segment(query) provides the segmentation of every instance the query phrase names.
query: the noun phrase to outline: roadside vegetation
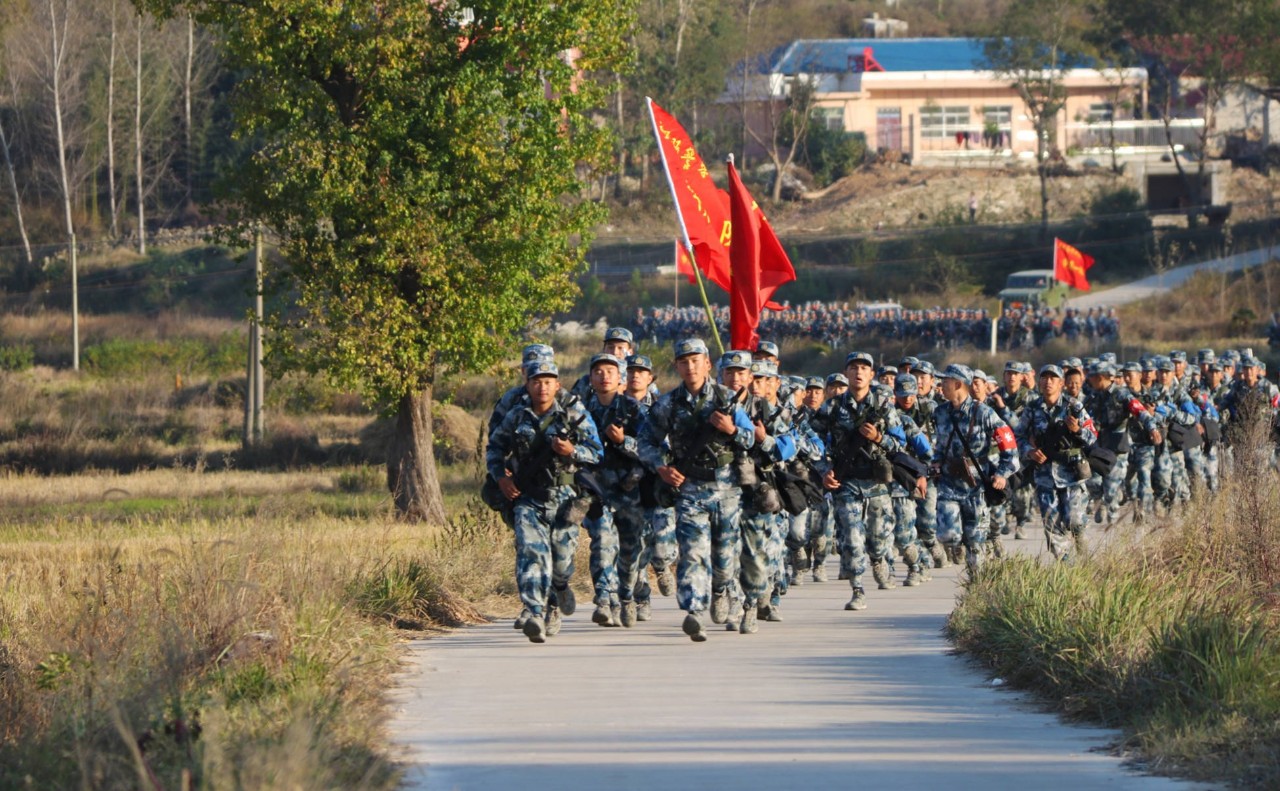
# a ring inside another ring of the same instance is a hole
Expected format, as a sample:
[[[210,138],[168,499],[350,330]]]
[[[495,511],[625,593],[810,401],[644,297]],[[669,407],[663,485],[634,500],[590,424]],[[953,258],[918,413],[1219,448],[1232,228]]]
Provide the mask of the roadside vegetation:
[[[1151,528],[1115,535],[1103,548],[1075,564],[1046,566],[1026,557],[993,564],[967,586],[947,627],[957,646],[1016,687],[1035,691],[1066,715],[1122,729],[1118,750],[1131,754],[1144,770],[1259,789],[1280,787],[1280,493],[1270,461],[1271,438],[1257,428],[1237,444],[1235,470],[1218,492]]]

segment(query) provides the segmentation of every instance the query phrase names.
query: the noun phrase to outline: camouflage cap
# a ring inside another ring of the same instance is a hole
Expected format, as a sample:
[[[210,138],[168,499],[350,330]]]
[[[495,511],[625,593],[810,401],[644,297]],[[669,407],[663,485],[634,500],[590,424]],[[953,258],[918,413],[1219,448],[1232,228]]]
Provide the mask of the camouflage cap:
[[[691,338],[679,341],[675,344],[674,351],[674,357],[677,359],[681,357],[697,354],[709,355],[709,351],[704,341],[697,338]]]
[[[1153,372],[1157,370],[1157,361],[1151,357],[1144,357],[1141,361],[1141,370],[1144,372]]]
[[[920,360],[914,356],[906,356],[898,364],[897,368],[906,368],[910,370],[919,364]]]
[[[1070,357],[1061,361],[1060,366],[1064,372],[1071,370],[1083,371],[1083,363],[1078,357]]]
[[[1169,357],[1173,362],[1187,362],[1187,355],[1185,351],[1181,350],[1174,350],[1170,352]]]
[[[1099,361],[1090,369],[1089,374],[1109,377],[1114,378],[1117,373],[1116,366],[1110,362],[1104,361]]]
[[[724,370],[738,368],[745,369],[751,367],[753,360],[752,355],[748,352],[740,350],[732,350],[723,354],[719,362],[719,369]]]
[[[1240,367],[1245,368],[1264,368],[1263,363],[1258,358],[1251,356],[1243,356],[1240,362]]]
[[[1216,361],[1216,356],[1214,350],[1211,348],[1203,348],[1198,350],[1197,355],[1197,364],[1209,364]]]
[[[806,381],[806,389],[824,389],[824,380],[820,377],[809,377]]]
[[[897,377],[898,373],[897,368],[886,366],[881,366],[877,371],[877,377],[888,375]]]
[[[846,368],[853,364],[857,363],[864,364],[875,369],[875,362],[873,356],[867,352],[855,351],[847,355],[845,363]]]
[[[1174,362],[1170,357],[1161,355],[1156,358],[1154,362],[1157,371],[1166,372],[1171,372],[1175,370]]]
[[[1099,359],[1110,363],[1114,365],[1117,364],[1117,355],[1113,352],[1104,352],[1099,355]]]
[[[894,395],[903,397],[910,396],[914,396],[918,394],[918,388],[917,379],[909,373],[900,375],[895,381],[894,386]]]
[[[1019,363],[1019,368],[1021,373],[1025,375],[1031,375],[1035,373],[1035,369],[1033,367],[1030,362],[1023,361]]]
[[[778,378],[778,372],[776,363],[770,360],[755,360],[750,363],[749,367],[753,377],[767,377]]]
[[[936,370],[932,363],[926,360],[919,360],[911,369],[911,373],[916,374],[924,374],[932,376],[936,376]]]
[[[805,377],[796,375],[783,376],[793,387],[800,388],[804,388],[806,385],[806,381]]]
[[[832,373],[826,379],[826,385],[828,386],[837,385],[848,386],[849,384],[847,377],[840,373]]]
[[[1120,371],[1126,373],[1141,373],[1144,369],[1143,364],[1137,361],[1127,361],[1120,366]]]
[[[528,364],[525,368],[526,379],[532,379],[545,376],[551,376],[558,377],[559,375],[557,366],[554,362],[538,360]]]
[[[634,339],[630,330],[622,327],[614,327],[607,329],[604,338],[604,342],[617,341],[623,341],[634,347]]]
[[[1207,370],[1212,371],[1223,372],[1223,366],[1218,360],[1214,360],[1203,364],[1209,369]]]
[[[617,357],[613,355],[605,353],[599,353],[592,356],[589,363],[589,369],[593,369],[599,364],[608,364],[613,365],[621,371],[625,368],[624,362]]]
[[[941,378],[957,380],[967,385],[972,384],[973,371],[966,366],[956,363],[954,363],[947,366],[941,374]]]
[[[1062,368],[1054,364],[1047,364],[1040,367],[1038,375],[1040,377],[1051,376],[1063,379],[1064,375]]]
[[[1022,373],[1021,366],[1022,366],[1021,362],[1014,360],[1007,360],[1004,366],[1004,372]]]
[[[637,368],[647,370],[653,372],[653,365],[651,359],[646,355],[630,355],[626,360],[628,368]]]
[[[551,346],[544,344],[531,344],[525,346],[522,351],[522,363],[526,363],[540,359],[554,359],[554,351]]]
[[[760,355],[769,355],[775,357],[780,357],[779,348],[776,343],[769,341],[759,341],[755,352]]]

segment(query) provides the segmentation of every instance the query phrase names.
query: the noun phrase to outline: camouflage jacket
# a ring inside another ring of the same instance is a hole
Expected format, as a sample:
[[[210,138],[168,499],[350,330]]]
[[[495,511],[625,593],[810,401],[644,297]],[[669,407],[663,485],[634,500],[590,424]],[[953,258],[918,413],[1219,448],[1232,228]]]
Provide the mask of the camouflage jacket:
[[[958,408],[948,403],[936,410],[938,441],[934,446],[933,457],[942,470],[938,485],[939,499],[965,499],[983,485],[981,480],[973,488],[964,480],[948,472],[949,467],[971,457],[980,463],[982,475],[988,478],[999,476],[1007,479],[1018,471],[1020,466],[1017,450],[1017,443],[1012,430],[996,413],[992,408],[969,397]]]
[[[565,485],[564,479],[581,466],[598,464],[602,457],[603,449],[593,420],[580,400],[571,396],[565,399],[557,398],[545,414],[539,416],[528,405],[510,410],[491,435],[486,453],[486,464],[489,474],[499,480],[512,465],[526,464],[537,457],[543,448],[557,436],[557,432],[570,426],[576,426],[570,439],[575,447],[571,457],[553,455],[551,468],[546,471],[554,486]]]
[[[1081,402],[1063,393],[1056,404],[1050,405],[1041,397],[1036,397],[1026,406],[1015,432],[1023,456],[1034,450],[1040,450],[1049,458],[1034,468],[1034,480],[1037,487],[1058,488],[1084,483],[1089,475],[1080,476],[1082,462],[1087,458],[1087,450],[1098,438],[1093,420]],[[1071,433],[1066,429],[1065,420],[1073,414],[1080,423],[1079,432]]]
[[[888,494],[887,484],[873,480],[874,475],[871,465],[877,457],[882,458],[901,449],[905,441],[898,412],[893,403],[892,396],[872,388],[861,401],[855,399],[852,390],[824,403],[811,422],[812,428],[825,444],[826,457],[818,467],[820,472],[834,471],[843,487],[850,487],[855,494],[866,497]],[[872,422],[883,435],[878,446],[867,442],[860,436],[859,429],[864,422]]]

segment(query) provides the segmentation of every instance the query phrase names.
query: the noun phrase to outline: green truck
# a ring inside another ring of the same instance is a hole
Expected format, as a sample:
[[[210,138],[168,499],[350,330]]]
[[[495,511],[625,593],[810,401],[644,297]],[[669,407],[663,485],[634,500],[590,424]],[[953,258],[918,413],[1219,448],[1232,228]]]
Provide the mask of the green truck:
[[[1048,269],[1025,270],[1009,274],[1004,288],[998,294],[1001,304],[1002,312],[1010,309],[1034,306],[1059,307],[1065,298],[1069,288],[1055,280],[1053,270]]]

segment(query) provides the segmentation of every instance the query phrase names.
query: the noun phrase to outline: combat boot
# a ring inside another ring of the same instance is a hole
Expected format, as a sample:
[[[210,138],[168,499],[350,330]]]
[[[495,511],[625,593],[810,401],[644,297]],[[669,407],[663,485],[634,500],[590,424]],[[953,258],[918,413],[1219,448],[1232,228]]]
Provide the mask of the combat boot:
[[[657,581],[659,592],[664,596],[670,596],[674,593],[676,585],[674,575],[670,567],[663,567],[657,574]]]
[[[611,627],[621,627],[621,604],[616,602],[612,603],[611,604],[609,609],[610,619],[604,626]]]
[[[864,588],[855,583],[852,586],[853,595],[849,602],[846,603],[844,609],[848,611],[866,610],[867,606]]]
[[[782,622],[784,619],[780,612],[780,606],[775,603],[769,606],[767,614],[763,618],[769,622]]]
[[[712,622],[716,624],[724,624],[727,619],[730,603],[727,590],[712,590],[711,617]]]
[[[545,642],[546,636],[546,624],[543,618],[535,615],[527,620],[522,629],[523,632],[530,641],[536,643],[541,643]]]
[[[946,546],[946,550],[949,560],[952,564],[961,565],[964,561],[964,547],[960,544]]]
[[[573,615],[576,610],[576,599],[574,593],[567,584],[564,588],[554,588],[554,592],[556,603],[563,615],[568,616]]]
[[[827,582],[828,580],[826,565],[824,562],[818,562],[813,568],[813,582]]]
[[[606,604],[602,604],[597,606],[591,617],[593,622],[601,626],[611,626],[610,622],[612,618],[610,606]]]
[[[1019,523],[1016,527],[1014,534],[1015,540],[1025,540],[1026,538],[1024,527],[1024,523]]]
[[[803,584],[803,579],[805,572],[810,567],[810,562],[808,554],[804,548],[795,550],[792,566],[793,571],[792,578],[793,583],[798,586]]]
[[[758,632],[757,617],[756,609],[753,607],[748,607],[744,609],[738,629],[743,634],[754,634]]]
[[[744,606],[742,602],[735,600],[730,608],[725,625],[726,631],[737,631],[741,618],[744,611]]]
[[[555,606],[548,607],[546,618],[546,627],[545,631],[547,636],[554,636],[560,632],[562,624],[562,619],[560,609]]]
[[[906,587],[913,587],[922,583],[922,572],[920,564],[915,564],[910,567],[906,578],[903,584]]]
[[[524,608],[514,622],[514,628],[517,630],[522,630],[525,624],[532,616],[531,612],[528,608]]]
[[[997,536],[988,541],[992,555],[998,559],[1004,557],[1004,548],[1002,542],[998,536]]]
[[[632,601],[625,601],[621,603],[620,622],[622,627],[630,628],[634,626],[637,618],[637,609],[636,604]]]
[[[873,576],[881,590],[891,589],[895,587],[895,583],[886,561],[881,559],[874,562],[872,566]]]
[[[967,569],[971,578],[976,577],[981,567],[982,563],[980,553],[971,549],[967,551],[965,561]]]
[[[944,568],[949,564],[944,549],[943,545],[936,543],[931,546],[928,549],[934,567],[939,569]]]
[[[636,620],[640,622],[646,622],[650,620],[651,616],[651,604],[648,600],[637,604],[636,615]]]
[[[707,637],[701,614],[699,613],[691,612],[686,615],[682,625],[682,630],[695,642],[701,642],[706,641]]]

